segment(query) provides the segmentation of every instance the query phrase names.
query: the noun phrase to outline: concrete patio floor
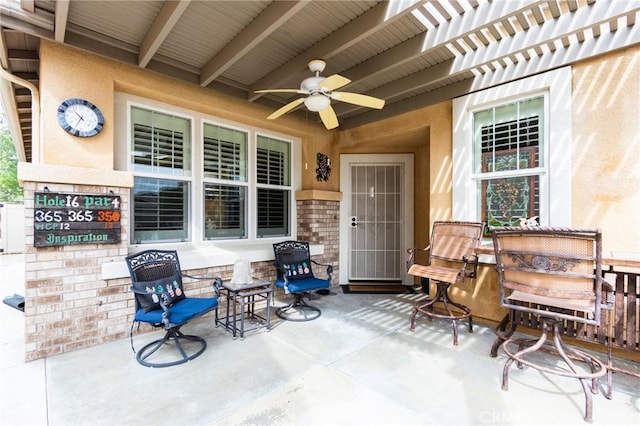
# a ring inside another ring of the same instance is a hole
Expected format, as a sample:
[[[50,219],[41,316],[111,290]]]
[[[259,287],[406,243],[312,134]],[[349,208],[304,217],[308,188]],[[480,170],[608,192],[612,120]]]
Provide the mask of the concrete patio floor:
[[[579,381],[546,374],[530,369],[511,369],[508,392],[501,390],[500,382],[505,356],[501,353],[496,359],[488,356],[494,337],[491,326],[476,323],[472,335],[461,325],[458,346],[453,346],[449,322],[418,320],[415,333],[408,330],[412,303],[424,295],[379,295],[345,294],[335,289],[313,302],[323,309],[320,319],[304,323],[282,322],[273,314],[271,331],[258,330],[247,333],[245,339],[234,340],[230,333],[214,326],[211,318],[201,319],[184,327],[185,333],[202,335],[209,343],[204,355],[184,365],[161,369],[146,368],[137,363],[130,347],[129,338],[36,361],[24,363],[23,313],[4,304],[0,305],[0,384],[0,425],[416,425],[583,425],[584,396]],[[606,400],[602,391],[594,396],[593,425],[640,425],[640,382],[631,376],[615,374],[613,400]],[[22,255],[0,255],[1,296],[24,292]],[[135,337],[136,347],[155,337],[154,333]],[[637,370],[639,365],[620,361]]]

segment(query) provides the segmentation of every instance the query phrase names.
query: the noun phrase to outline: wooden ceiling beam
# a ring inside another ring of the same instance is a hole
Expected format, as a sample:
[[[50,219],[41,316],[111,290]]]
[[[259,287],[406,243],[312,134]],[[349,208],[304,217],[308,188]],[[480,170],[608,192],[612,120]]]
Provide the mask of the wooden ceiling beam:
[[[202,69],[200,77],[200,86],[207,86],[240,59],[270,35],[289,19],[297,13],[309,3],[307,1],[276,1],[272,3],[239,34],[218,53],[211,59],[207,63]]]
[[[269,74],[260,79],[251,85],[248,96],[248,101],[254,101],[264,95],[253,93],[257,90],[275,88],[293,82],[298,86],[301,73],[305,73],[308,62],[313,59],[322,58],[326,60],[350,47],[370,35],[391,24],[423,4],[427,0],[408,0],[403,2],[382,2],[377,5],[317,43],[305,52],[299,55]]]
[[[140,45],[138,57],[138,66],[142,67],[146,67],[189,5],[191,0],[181,0],[175,1],[171,0],[164,3],[157,17],[149,29]]]

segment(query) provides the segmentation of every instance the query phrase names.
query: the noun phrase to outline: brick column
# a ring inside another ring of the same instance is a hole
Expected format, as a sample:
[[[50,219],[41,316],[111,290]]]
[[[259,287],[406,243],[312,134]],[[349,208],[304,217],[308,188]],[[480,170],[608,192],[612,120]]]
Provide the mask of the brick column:
[[[109,341],[121,339],[127,336],[133,310],[128,280],[105,282],[101,277],[103,263],[122,260],[127,254],[128,200],[130,188],[69,184],[24,182],[25,216],[25,359],[29,361]],[[121,243],[101,244],[81,244],[46,247],[34,247],[34,192],[41,191],[46,187],[51,193],[107,194],[120,196],[122,205],[121,230]]]
[[[334,268],[332,285],[338,285],[339,259],[339,225],[340,193],[329,193],[325,191],[303,191],[296,194],[298,215],[297,232],[297,239],[316,244],[322,244],[324,248],[324,254],[313,259],[320,263],[331,264]]]

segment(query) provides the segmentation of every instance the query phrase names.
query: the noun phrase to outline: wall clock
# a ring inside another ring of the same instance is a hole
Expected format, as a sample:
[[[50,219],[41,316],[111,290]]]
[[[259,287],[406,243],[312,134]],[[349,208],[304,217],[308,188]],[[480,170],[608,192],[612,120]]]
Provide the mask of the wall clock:
[[[104,124],[104,118],[102,113],[99,108],[90,102],[83,99],[74,98],[68,99],[61,103],[57,111],[58,122],[62,128],[70,134],[79,137],[89,137],[97,135],[102,129]]]

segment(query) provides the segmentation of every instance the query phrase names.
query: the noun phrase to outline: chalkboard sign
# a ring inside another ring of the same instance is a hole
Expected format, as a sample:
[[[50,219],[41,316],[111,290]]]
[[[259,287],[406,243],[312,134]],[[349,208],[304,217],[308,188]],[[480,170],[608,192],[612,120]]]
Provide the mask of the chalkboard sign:
[[[120,242],[121,228],[120,220],[121,216],[120,209],[121,204],[119,196],[96,194],[72,194],[41,192],[36,192],[34,200],[34,246],[39,247],[82,244],[111,244]]]

